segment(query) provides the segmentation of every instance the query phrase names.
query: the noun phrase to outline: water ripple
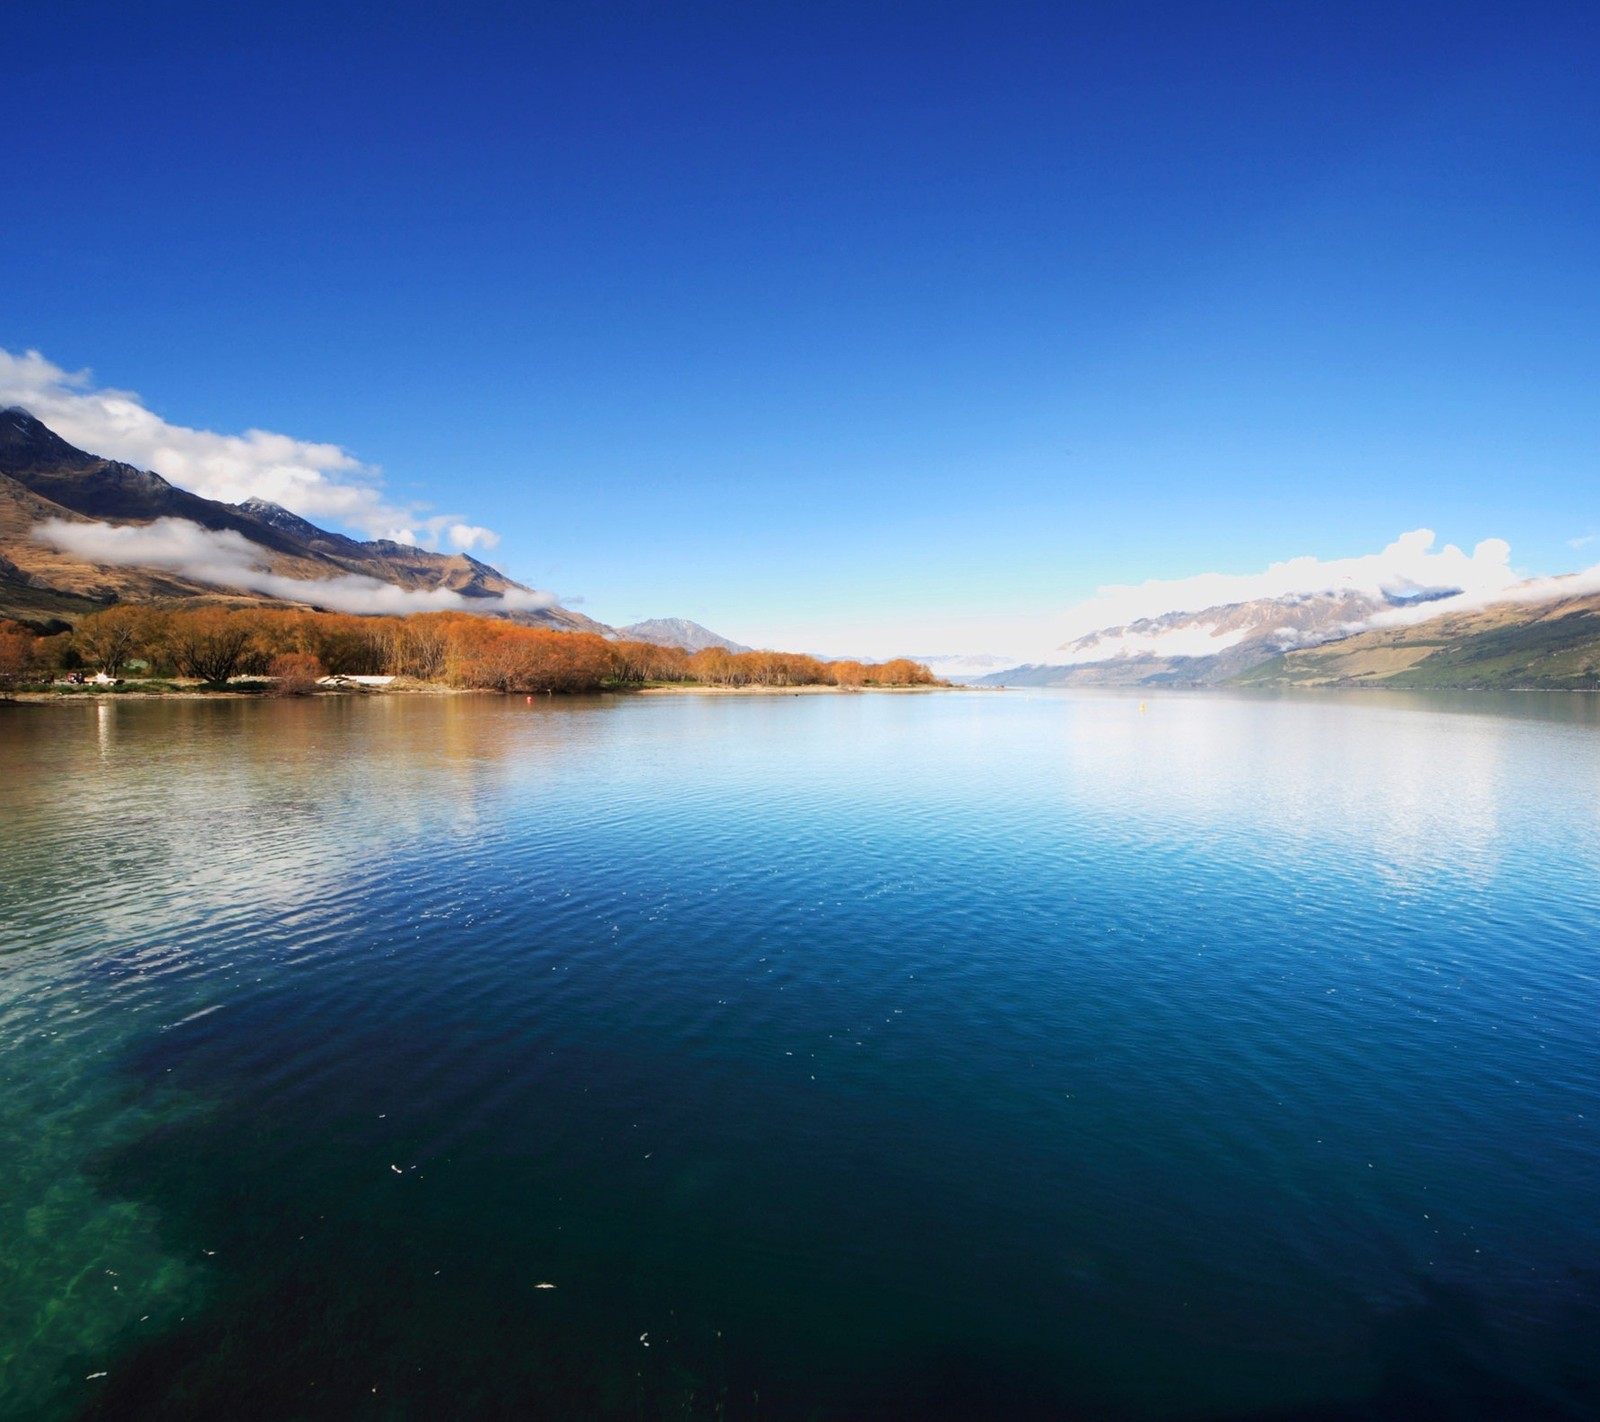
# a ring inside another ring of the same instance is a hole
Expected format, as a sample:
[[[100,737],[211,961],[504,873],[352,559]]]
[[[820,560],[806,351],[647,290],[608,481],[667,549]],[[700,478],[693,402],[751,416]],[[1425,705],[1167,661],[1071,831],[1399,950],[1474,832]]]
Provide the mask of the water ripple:
[[[724,1415],[762,1394],[762,1415],[972,1416],[973,1382],[995,1415],[1371,1415],[1466,1367],[1487,1396],[1583,1416],[1597,1303],[1600,1068],[1592,1037],[1600,954],[1600,745],[1594,724],[1422,699],[1164,697],[976,697],[617,700],[536,705],[490,698],[105,706],[1,724],[0,1053],[5,1216],[33,1221],[9,1254],[10,1410],[74,1416],[89,1371],[127,1388],[232,1398],[247,1366],[259,1415],[354,1416],[368,1360],[417,1407],[520,1416],[512,1396],[539,1396],[570,1416]]]

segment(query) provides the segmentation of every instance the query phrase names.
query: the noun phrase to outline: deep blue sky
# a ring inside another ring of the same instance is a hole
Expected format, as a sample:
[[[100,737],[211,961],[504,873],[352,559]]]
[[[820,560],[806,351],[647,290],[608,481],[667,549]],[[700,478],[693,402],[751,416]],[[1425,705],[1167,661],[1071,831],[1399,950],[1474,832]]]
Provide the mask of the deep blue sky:
[[[501,532],[495,562],[611,621],[686,614],[740,639],[842,652],[940,651],[1004,635],[985,620],[1040,614],[1090,595],[1099,583],[1254,570],[1279,557],[1362,555],[1421,525],[1458,544],[1507,538],[1518,569],[1549,574],[1595,562],[1600,527],[1600,12],[1591,4],[511,5],[90,4],[59,0],[6,15],[8,137],[0,244],[0,343],[135,391],[171,422],[232,433],[254,426],[336,443],[383,469],[392,497],[425,500]]]

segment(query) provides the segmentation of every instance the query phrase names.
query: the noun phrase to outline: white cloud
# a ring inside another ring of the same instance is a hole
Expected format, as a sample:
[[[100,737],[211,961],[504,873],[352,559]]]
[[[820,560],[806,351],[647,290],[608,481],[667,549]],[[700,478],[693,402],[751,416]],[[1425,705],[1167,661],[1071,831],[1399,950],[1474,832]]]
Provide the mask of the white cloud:
[[[1448,614],[1474,611],[1498,603],[1532,604],[1600,593],[1600,563],[1572,574],[1534,578],[1494,591],[1469,589],[1456,596],[1418,606],[1393,608],[1376,614],[1363,625],[1350,630],[1415,624]]]
[[[476,547],[493,548],[499,543],[499,535],[486,528],[468,525],[463,523],[456,523],[449,526],[448,533],[451,544],[460,551],[468,551]]]
[[[1575,549],[1579,549],[1595,541],[1596,535],[1591,534],[1583,536],[1575,537],[1567,540],[1568,546]]]
[[[1070,609],[1059,619],[1063,640],[1171,612],[1193,612],[1236,603],[1301,594],[1357,592],[1373,596],[1417,597],[1451,591],[1488,596],[1515,585],[1517,578],[1509,564],[1510,546],[1501,539],[1484,539],[1468,556],[1452,543],[1433,553],[1434,532],[1420,529],[1402,535],[1379,553],[1326,561],[1307,556],[1276,563],[1259,572],[1243,574],[1205,573],[1178,580],[1150,580],[1137,585],[1108,585],[1099,589],[1096,596]]]
[[[1435,548],[1435,536],[1427,530],[1415,530],[1376,553],[1343,559],[1296,558],[1243,574],[1208,573],[1194,577],[1101,587],[1095,597],[1061,610],[1032,615],[974,610],[969,602],[896,617],[870,609],[848,616],[741,622],[737,610],[704,618],[719,631],[749,644],[795,648],[833,656],[984,658],[962,672],[996,672],[1027,664],[1061,666],[1077,659],[1062,646],[1093,633],[1173,612],[1195,612],[1259,598],[1357,593],[1349,601],[1356,611],[1339,635],[1362,628],[1360,594],[1377,602],[1386,594],[1417,596],[1418,591],[1462,588],[1455,596],[1381,611],[1386,622],[1413,622],[1498,601],[1542,601],[1600,591],[1600,566],[1563,578],[1541,578],[1519,584],[1506,542],[1494,538],[1479,543],[1470,555],[1454,547]],[[1221,615],[1176,632],[1184,641],[1138,644],[1135,632],[1096,645],[1093,660],[1145,651],[1155,655],[1211,655],[1236,645],[1238,622]],[[1317,640],[1317,633],[1286,624],[1287,619],[1266,622],[1255,629],[1290,645]]]
[[[174,570],[203,583],[299,601],[341,612],[404,614],[428,611],[462,611],[480,614],[496,610],[536,611],[557,605],[555,595],[536,591],[508,592],[501,598],[470,597],[445,589],[407,589],[366,576],[352,574],[326,579],[297,579],[268,571],[263,565],[272,555],[234,530],[212,531],[186,520],[163,518],[144,526],[48,521],[34,528],[34,537],[91,562],[116,566],[158,567]]]
[[[1070,665],[1149,655],[1160,657],[1201,657],[1217,655],[1247,639],[1253,629],[1242,627],[1222,630],[1214,622],[1192,626],[1147,632],[1125,631],[1115,635],[1093,639],[1092,645],[1051,653],[1047,660],[1054,665]]]
[[[32,349],[18,357],[0,347],[0,406],[22,405],[68,442],[92,453],[153,470],[180,487],[210,499],[236,504],[251,496],[267,499],[313,521],[336,524],[368,536],[433,547],[446,533],[457,548],[494,547],[499,537],[490,530],[466,525],[458,515],[427,515],[419,507],[393,505],[383,492],[381,470],[356,459],[338,446],[252,428],[235,436],[171,424],[146,408],[139,394],[94,385],[91,371],[68,372]]]
[[[1572,575],[1520,580],[1510,565],[1510,547],[1503,539],[1483,539],[1469,556],[1453,544],[1434,551],[1435,534],[1420,528],[1402,535],[1379,553],[1326,561],[1307,556],[1274,563],[1261,572],[1242,574],[1207,573],[1187,578],[1102,587],[1095,597],[1073,607],[1052,624],[1055,646],[1027,660],[1062,665],[1137,655],[1209,656],[1268,630],[1265,626],[1223,627],[1217,622],[1185,628],[1124,630],[1131,623],[1172,613],[1194,613],[1257,600],[1317,596],[1407,600],[1350,620],[1303,631],[1289,626],[1278,630],[1283,646],[1306,645],[1375,628],[1410,625],[1503,602],[1536,603],[1600,591],[1600,565]],[[1116,628],[1116,635],[1091,639],[1088,634]]]

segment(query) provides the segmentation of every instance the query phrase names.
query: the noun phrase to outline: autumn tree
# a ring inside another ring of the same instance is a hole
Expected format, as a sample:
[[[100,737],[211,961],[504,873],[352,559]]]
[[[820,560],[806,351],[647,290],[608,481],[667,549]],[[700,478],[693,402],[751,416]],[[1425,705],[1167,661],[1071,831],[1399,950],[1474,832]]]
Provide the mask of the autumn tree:
[[[36,664],[36,640],[31,632],[21,625],[10,621],[0,621],[0,691],[7,691],[32,678]]]
[[[388,673],[393,639],[400,620],[386,617],[365,617],[348,614],[322,612],[300,614],[294,649],[315,656],[331,674],[373,675]]]
[[[921,685],[937,685],[937,680],[926,666],[906,658],[899,658],[866,669],[865,679],[869,684],[902,686]]]
[[[690,657],[684,648],[633,640],[620,640],[610,644],[616,680],[627,683],[639,683],[655,681],[681,681],[690,678]]]
[[[449,661],[450,635],[450,620],[435,614],[421,614],[402,619],[395,619],[395,627],[389,643],[386,671],[391,674],[408,676],[425,681],[438,681],[445,677]]]
[[[173,613],[167,641],[174,660],[182,673],[210,684],[221,684],[237,673],[250,647],[254,629],[246,615],[218,607]]]
[[[85,617],[74,632],[74,644],[85,662],[112,677],[118,676],[125,665],[143,652],[148,638],[151,620],[147,609],[133,606],[115,606]]]
[[[689,669],[694,679],[706,685],[721,686],[744,685],[748,679],[748,670],[741,664],[736,656],[723,647],[713,646],[698,650],[689,660]]]
[[[274,681],[273,692],[284,696],[309,694],[315,690],[318,680],[325,673],[322,665],[314,655],[302,652],[285,652],[273,657],[267,671]]]

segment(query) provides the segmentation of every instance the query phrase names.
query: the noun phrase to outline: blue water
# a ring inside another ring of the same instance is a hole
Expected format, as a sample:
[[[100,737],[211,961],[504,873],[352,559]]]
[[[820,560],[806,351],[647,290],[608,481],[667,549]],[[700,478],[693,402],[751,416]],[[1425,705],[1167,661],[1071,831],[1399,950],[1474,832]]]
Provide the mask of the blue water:
[[[1600,1418],[1600,703],[1584,696],[1160,696],[963,693],[919,696],[131,702],[0,708],[0,1412],[12,1418]]]

